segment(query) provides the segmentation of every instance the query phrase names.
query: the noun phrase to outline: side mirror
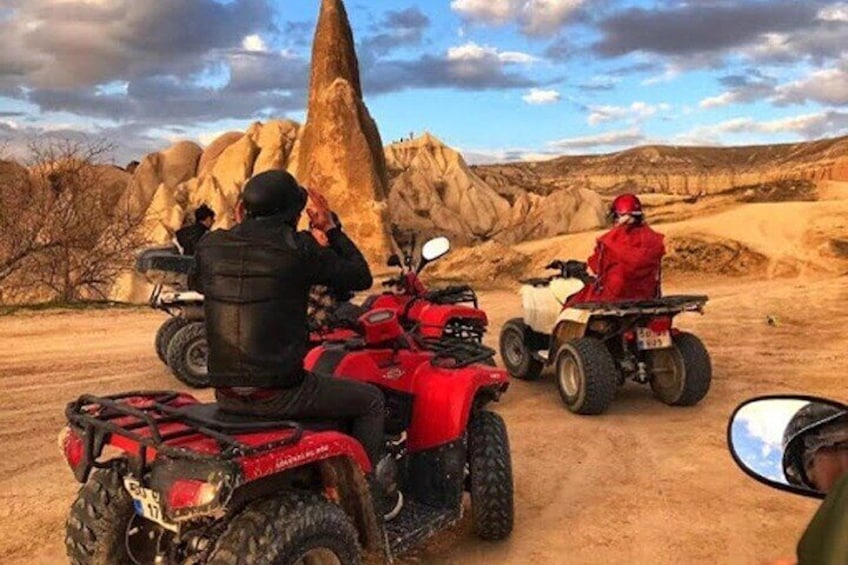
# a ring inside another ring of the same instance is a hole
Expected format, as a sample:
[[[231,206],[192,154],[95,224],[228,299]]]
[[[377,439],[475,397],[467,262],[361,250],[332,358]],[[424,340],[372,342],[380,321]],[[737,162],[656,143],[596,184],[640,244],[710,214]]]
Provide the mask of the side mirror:
[[[431,262],[446,254],[450,249],[450,243],[448,239],[442,236],[427,241],[422,247],[421,255],[424,260],[428,262]]]
[[[402,264],[400,259],[398,255],[396,254],[392,254],[389,258],[387,262],[387,266],[392,267],[402,267]]]
[[[814,498],[824,498],[831,487],[848,472],[848,407],[837,402],[821,398],[797,395],[776,395],[751,399],[738,406],[730,418],[727,432],[728,444],[734,461],[749,476],[762,483],[777,489]]]
[[[418,272],[427,264],[445,255],[450,249],[450,242],[446,237],[441,236],[429,240],[422,245],[421,256],[421,261],[418,268]]]

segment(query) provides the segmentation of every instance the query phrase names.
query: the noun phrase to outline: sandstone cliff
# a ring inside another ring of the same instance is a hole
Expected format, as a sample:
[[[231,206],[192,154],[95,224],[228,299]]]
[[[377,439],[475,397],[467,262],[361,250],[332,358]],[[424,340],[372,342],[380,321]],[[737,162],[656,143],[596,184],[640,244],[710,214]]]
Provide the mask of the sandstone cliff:
[[[578,188],[566,188],[544,197],[507,181],[491,186],[469,168],[460,154],[428,133],[418,139],[394,144],[386,148],[390,179],[389,209],[393,227],[400,232],[414,231],[426,235],[449,234],[456,244],[468,244],[492,239],[507,244],[596,228],[603,222],[604,208],[602,200],[596,193]]]
[[[323,0],[312,51],[312,68],[308,114],[302,133],[298,149],[297,177],[304,186],[317,188],[326,196],[331,206],[342,213],[345,229],[357,243],[365,256],[375,267],[383,265],[392,250],[386,207],[386,166],[379,132],[362,99],[358,65],[351,29],[341,0]]]

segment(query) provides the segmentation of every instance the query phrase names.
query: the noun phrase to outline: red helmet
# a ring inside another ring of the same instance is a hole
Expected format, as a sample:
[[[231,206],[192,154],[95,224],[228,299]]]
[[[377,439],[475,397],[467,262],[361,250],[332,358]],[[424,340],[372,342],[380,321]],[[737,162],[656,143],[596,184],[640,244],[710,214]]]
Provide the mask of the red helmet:
[[[610,214],[615,218],[625,215],[630,215],[640,219],[643,216],[642,205],[638,197],[633,194],[628,193],[617,196],[613,201],[610,208]]]

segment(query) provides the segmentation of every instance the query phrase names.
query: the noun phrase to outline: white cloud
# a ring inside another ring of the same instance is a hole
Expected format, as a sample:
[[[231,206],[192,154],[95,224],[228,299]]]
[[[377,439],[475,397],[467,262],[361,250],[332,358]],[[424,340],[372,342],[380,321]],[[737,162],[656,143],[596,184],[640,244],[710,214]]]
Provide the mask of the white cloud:
[[[613,131],[596,135],[567,138],[554,141],[548,143],[549,146],[559,149],[564,150],[576,149],[581,150],[602,147],[611,147],[630,146],[645,142],[646,139],[643,133],[637,128],[632,128],[625,130]]]
[[[667,111],[671,109],[670,105],[663,103],[656,105],[651,105],[641,101],[637,101],[626,107],[606,105],[589,107],[590,113],[587,122],[593,126],[604,122],[628,119],[635,122],[641,121],[650,117],[661,111]]]
[[[584,0],[530,0],[524,3],[522,14],[523,30],[527,35],[542,36],[548,36],[557,32],[573,15],[584,3]]]
[[[846,69],[848,63],[844,62],[839,68],[832,68],[815,71],[804,78],[778,87],[775,101],[779,103],[802,103],[809,99],[817,102],[836,105],[842,105],[848,103],[848,73]]]
[[[452,0],[451,5],[452,10],[471,22],[493,25],[502,25],[512,22],[517,22],[520,26],[523,33],[532,36],[549,36],[555,34],[584,4],[586,0]]]
[[[246,51],[257,52],[267,52],[267,47],[263,39],[257,34],[253,34],[245,37],[242,42],[242,46]]]
[[[678,135],[675,139],[681,143],[699,145],[710,145],[721,144],[725,136],[740,134],[795,134],[805,139],[813,139],[825,136],[844,134],[848,126],[848,113],[834,110],[828,110],[818,113],[797,115],[773,120],[761,121],[746,117],[736,118],[711,125],[694,127],[691,131]]]
[[[557,152],[541,152],[525,149],[499,149],[495,150],[485,149],[480,150],[472,149],[460,149],[459,151],[468,164],[477,165],[521,161],[521,162],[550,160],[559,156]]]
[[[704,109],[724,106],[733,103],[736,97],[732,92],[725,92],[717,96],[703,99],[699,102],[699,106]]]
[[[826,21],[848,22],[848,4],[844,3],[837,3],[822,9],[817,15],[818,19]]]
[[[523,3],[515,0],[453,0],[451,3],[451,9],[469,20],[481,23],[495,24],[498,25],[506,23],[515,17],[517,5]]]
[[[535,57],[525,53],[513,51],[499,51],[495,48],[490,46],[482,46],[474,42],[469,42],[460,46],[450,47],[448,50],[447,57],[449,61],[479,61],[494,58],[503,63],[522,64],[530,64],[539,60]]]
[[[532,88],[527,94],[522,97],[522,100],[528,104],[537,105],[549,104],[558,102],[561,98],[560,92],[554,90],[549,90],[536,88]]]

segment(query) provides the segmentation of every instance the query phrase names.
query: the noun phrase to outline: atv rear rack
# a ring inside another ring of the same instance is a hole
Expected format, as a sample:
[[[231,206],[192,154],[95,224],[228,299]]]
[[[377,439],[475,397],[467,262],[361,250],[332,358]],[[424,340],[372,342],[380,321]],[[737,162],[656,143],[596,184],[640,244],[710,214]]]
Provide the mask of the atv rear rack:
[[[435,304],[458,304],[465,303],[472,304],[475,309],[479,308],[477,295],[469,285],[460,285],[456,286],[450,286],[440,289],[429,291],[426,295],[424,299]]]
[[[486,361],[494,356],[495,350],[482,344],[458,339],[441,337],[443,338],[416,338],[419,346],[435,354],[430,363],[435,366],[442,366],[448,368],[460,368]],[[453,364],[446,361],[452,360]]]
[[[151,448],[168,457],[199,461],[214,460],[228,460],[297,443],[302,438],[303,428],[299,423],[291,421],[259,421],[239,426],[230,424],[223,426],[219,422],[196,415],[190,415],[183,409],[194,406],[194,402],[181,407],[170,405],[173,401],[180,397],[180,393],[171,391],[137,391],[109,396],[82,395],[77,401],[69,403],[66,409],[66,416],[71,426],[83,430],[87,462],[95,460],[108,434],[116,434],[136,442],[146,448]],[[192,435],[201,435],[216,441],[221,449],[219,453],[209,454],[171,445],[166,442]],[[224,427],[228,431],[251,433],[263,431],[292,429],[293,433],[283,438],[256,445],[247,445],[225,432]],[[123,401],[137,398],[144,403],[133,407]],[[175,429],[163,432],[161,424],[178,424]],[[143,466],[147,449],[139,449]],[[131,420],[119,424],[114,421],[123,418]],[[147,435],[138,432],[144,429],[149,430]]]
[[[615,316],[640,315],[652,315],[678,313],[686,311],[693,311],[703,313],[703,308],[708,300],[708,296],[700,295],[673,295],[651,300],[607,302],[587,302],[573,305],[569,308],[592,311]]]

